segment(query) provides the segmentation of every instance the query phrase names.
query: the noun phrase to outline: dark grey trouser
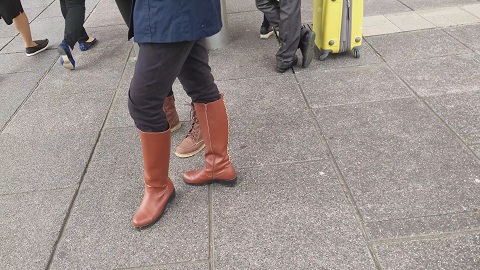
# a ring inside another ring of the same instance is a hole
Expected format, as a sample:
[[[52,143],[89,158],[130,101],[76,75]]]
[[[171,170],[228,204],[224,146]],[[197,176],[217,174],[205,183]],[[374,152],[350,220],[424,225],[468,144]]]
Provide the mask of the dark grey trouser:
[[[128,106],[130,114],[134,121],[138,129],[144,132],[161,132],[166,131],[169,127],[163,107],[164,101],[171,89],[174,82],[177,77],[187,93],[192,98],[193,102],[200,103],[208,103],[218,100],[220,96],[208,63],[208,51],[206,47],[206,41],[203,39],[198,41],[192,41],[173,43],[140,43],[138,56],[133,77],[130,85]]]
[[[256,0],[256,7],[263,12],[272,26],[280,31],[280,37],[281,45],[276,55],[277,61],[277,65],[282,62],[291,63],[298,47],[302,33],[301,20],[301,0]]]

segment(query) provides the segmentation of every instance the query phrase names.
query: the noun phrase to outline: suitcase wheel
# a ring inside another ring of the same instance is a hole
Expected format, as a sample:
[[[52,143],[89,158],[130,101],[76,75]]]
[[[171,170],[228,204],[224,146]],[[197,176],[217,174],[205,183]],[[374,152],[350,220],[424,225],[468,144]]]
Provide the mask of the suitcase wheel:
[[[359,58],[360,56],[360,51],[356,49],[353,50],[353,55],[355,58]]]
[[[322,50],[320,57],[319,55],[319,60],[324,61],[327,57],[329,54],[329,52],[323,51]]]

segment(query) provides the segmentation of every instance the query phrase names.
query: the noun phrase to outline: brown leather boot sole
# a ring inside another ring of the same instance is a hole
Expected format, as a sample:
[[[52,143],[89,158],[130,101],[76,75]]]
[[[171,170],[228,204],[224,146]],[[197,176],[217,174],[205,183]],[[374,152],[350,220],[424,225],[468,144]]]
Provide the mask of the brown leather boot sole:
[[[225,186],[231,187],[235,186],[237,181],[237,177],[234,178],[230,180],[220,180],[214,179],[206,182],[200,183],[194,183],[184,182],[187,183],[188,185],[197,186],[203,186],[208,185],[213,183],[217,183],[221,184]]]
[[[157,219],[148,224],[143,226],[135,227],[135,229],[140,231],[141,230],[148,228],[156,223],[163,215],[164,214],[169,203],[175,198],[176,194],[175,188],[174,190],[170,196],[162,212]]]

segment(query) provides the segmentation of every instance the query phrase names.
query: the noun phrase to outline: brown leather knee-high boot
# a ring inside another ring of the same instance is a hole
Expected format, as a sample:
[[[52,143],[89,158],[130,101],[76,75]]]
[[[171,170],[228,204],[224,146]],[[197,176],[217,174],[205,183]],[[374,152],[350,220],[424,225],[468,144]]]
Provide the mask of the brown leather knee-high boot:
[[[141,228],[146,227],[156,222],[162,215],[168,202],[175,197],[175,191],[173,183],[168,177],[170,150],[170,130],[163,132],[140,132],[140,136],[144,162],[144,176],[145,186],[144,195],[140,205],[133,218],[132,223],[134,227]]]
[[[234,168],[230,161],[227,148],[228,146],[228,121],[223,95],[219,100],[205,104],[201,103],[194,103],[195,109],[200,125],[202,136],[206,147],[205,154],[205,164],[203,169],[184,172],[183,178],[186,183],[192,185],[203,185],[215,182],[221,183],[226,185],[233,186],[236,182],[237,176]]]

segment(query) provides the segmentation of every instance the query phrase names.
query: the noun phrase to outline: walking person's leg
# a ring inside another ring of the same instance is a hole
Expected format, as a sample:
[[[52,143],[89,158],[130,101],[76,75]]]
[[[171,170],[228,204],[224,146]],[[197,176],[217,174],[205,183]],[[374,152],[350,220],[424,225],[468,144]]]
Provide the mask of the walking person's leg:
[[[144,165],[144,178],[145,186],[143,199],[132,220],[132,224],[138,228],[146,227],[156,222],[162,215],[169,200],[174,197],[175,191],[172,181],[168,177],[170,150],[170,127],[163,109],[164,103],[180,70],[191,49],[194,42],[168,43],[164,44],[152,43],[139,44],[139,52],[134,74],[130,85],[128,106],[130,114],[139,130],[142,146]]]
[[[296,52],[299,46],[301,34],[301,2],[297,0],[280,0],[279,5],[280,13],[279,11],[280,19],[279,23],[280,37],[280,47],[276,54],[277,62],[277,72],[284,72],[297,64]]]
[[[32,38],[30,26],[28,18],[24,11],[20,0],[15,0],[11,1],[5,2],[0,2],[0,17],[3,18],[7,25],[13,24],[19,33],[22,38],[25,45],[26,51],[27,56],[31,56],[41,52],[47,48],[48,44],[48,39],[40,40],[33,40]]]
[[[86,31],[82,24],[82,27],[78,40],[80,50],[85,51],[89,49],[97,43],[97,39],[89,36]],[[65,1],[60,1],[61,10],[63,18],[66,20],[68,9]]]
[[[228,155],[228,119],[224,102],[223,97],[219,92],[214,80],[208,61],[208,51],[206,45],[206,41],[204,39],[195,42],[186,61],[182,68],[178,77],[188,95],[192,98],[205,145],[205,164],[203,168],[199,170],[188,171],[184,173],[183,178],[186,183],[192,185],[203,185],[215,182],[231,186],[236,183],[237,175]]]

